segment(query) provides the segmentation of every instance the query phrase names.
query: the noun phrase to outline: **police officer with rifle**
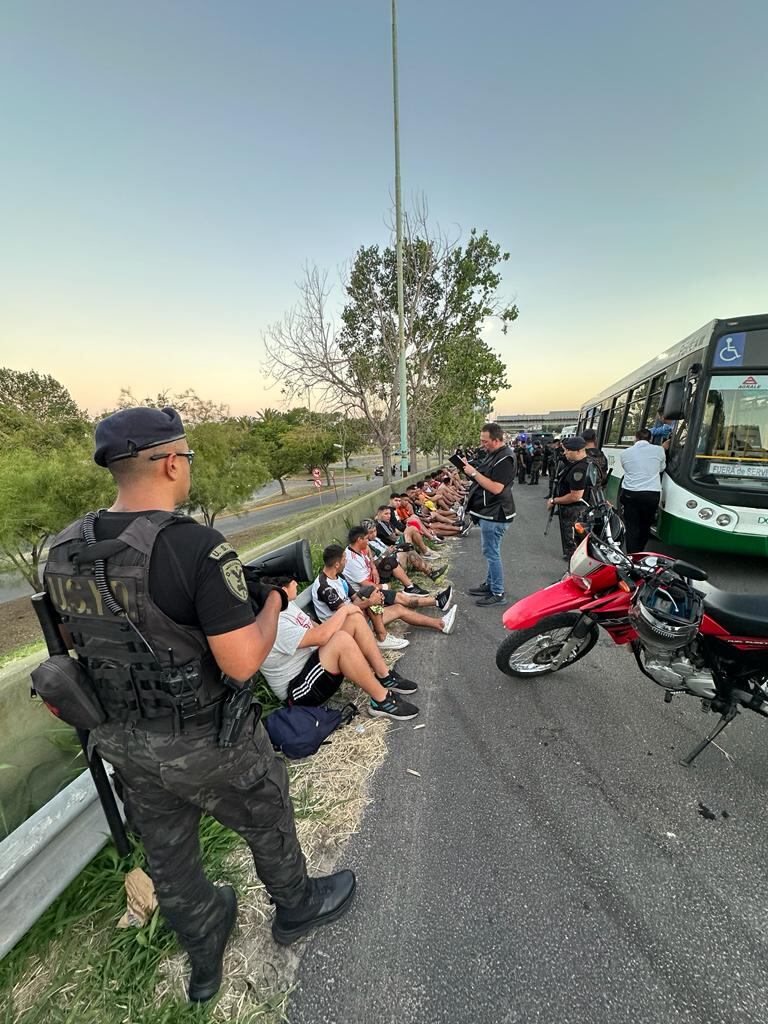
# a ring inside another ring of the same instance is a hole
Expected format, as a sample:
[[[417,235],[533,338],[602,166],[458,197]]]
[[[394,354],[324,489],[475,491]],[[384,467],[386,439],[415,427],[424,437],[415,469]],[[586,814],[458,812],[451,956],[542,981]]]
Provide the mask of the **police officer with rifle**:
[[[107,417],[97,425],[95,461],[112,472],[118,492],[111,509],[93,512],[70,525],[51,542],[44,587],[78,657],[61,659],[76,665],[78,701],[88,703],[89,748],[114,766],[122,789],[128,823],[143,842],[161,913],[190,956],[189,1000],[199,1004],[213,997],[221,985],[224,949],[237,917],[237,899],[231,886],[214,887],[202,871],[198,829],[204,811],[242,835],[252,851],[257,872],[276,906],[272,929],[276,941],[284,945],[345,913],[355,890],[355,878],[350,870],[311,880],[297,837],[285,766],[275,755],[248,685],[272,646],[284,599],[279,590],[246,581],[240,559],[220,533],[174,511],[189,497],[192,456],[180,417],[174,409],[131,408]],[[45,691],[45,672],[38,678]]]
[[[574,526],[581,516],[593,503],[593,490],[598,484],[599,473],[596,466],[587,458],[586,443],[582,436],[566,438],[562,443],[565,461],[562,469],[556,477],[553,496],[549,498],[550,521],[556,510],[559,520],[563,557],[567,562],[577,547],[574,531]]]

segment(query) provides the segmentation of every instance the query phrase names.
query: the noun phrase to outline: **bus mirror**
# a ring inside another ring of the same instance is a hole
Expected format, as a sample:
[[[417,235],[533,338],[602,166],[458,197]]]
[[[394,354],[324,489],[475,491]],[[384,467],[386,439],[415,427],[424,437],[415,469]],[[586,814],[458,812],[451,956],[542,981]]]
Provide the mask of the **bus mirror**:
[[[665,390],[662,414],[665,419],[674,420],[678,420],[682,418],[684,413],[685,383],[683,380],[675,380],[668,383]]]

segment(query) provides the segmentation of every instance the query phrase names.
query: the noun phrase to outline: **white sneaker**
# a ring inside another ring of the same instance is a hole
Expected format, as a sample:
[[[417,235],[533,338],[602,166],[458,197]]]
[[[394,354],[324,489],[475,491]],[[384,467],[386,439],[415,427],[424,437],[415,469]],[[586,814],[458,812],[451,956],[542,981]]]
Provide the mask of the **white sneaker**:
[[[442,630],[446,635],[452,633],[454,629],[457,610],[457,606],[454,605],[444,616],[442,620]]]
[[[388,633],[383,640],[378,640],[377,643],[380,649],[385,650],[397,650],[409,646],[409,641],[404,638],[400,638]]]
[[[422,555],[421,556],[424,560],[429,561],[437,560],[442,556],[437,552],[429,552]]]

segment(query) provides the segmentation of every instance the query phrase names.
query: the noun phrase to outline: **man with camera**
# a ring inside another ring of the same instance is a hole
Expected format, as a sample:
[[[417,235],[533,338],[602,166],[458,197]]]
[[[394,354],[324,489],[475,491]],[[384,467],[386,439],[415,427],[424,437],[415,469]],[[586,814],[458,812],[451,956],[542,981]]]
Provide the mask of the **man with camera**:
[[[475,604],[485,607],[501,603],[504,598],[504,579],[500,551],[503,538],[516,513],[512,490],[516,468],[516,459],[513,451],[506,445],[502,428],[496,423],[486,423],[482,428],[480,436],[484,457],[476,467],[465,460],[463,470],[473,483],[467,501],[467,514],[480,525],[482,551],[488,567],[485,581],[478,586],[470,589],[469,593],[479,597]]]
[[[284,945],[345,913],[355,890],[355,877],[349,870],[310,880],[297,838],[285,764],[275,756],[256,704],[240,722],[240,731],[225,727],[232,696],[238,697],[270,652],[286,596],[279,589],[261,588],[259,614],[255,615],[239,558],[220,533],[173,511],[188,499],[194,453],[189,450],[182,421],[174,409],[131,408],[107,417],[97,425],[95,461],[110,471],[118,487],[113,507],[78,520],[52,540],[44,583],[104,711],[103,722],[91,731],[92,748],[117,769],[129,824],[142,839],[162,915],[190,958],[189,1000],[199,1004],[213,997],[221,985],[224,949],[237,917],[237,899],[231,886],[214,887],[202,871],[198,826],[204,811],[243,836],[252,851],[257,872],[277,908],[271,929],[276,940]]]

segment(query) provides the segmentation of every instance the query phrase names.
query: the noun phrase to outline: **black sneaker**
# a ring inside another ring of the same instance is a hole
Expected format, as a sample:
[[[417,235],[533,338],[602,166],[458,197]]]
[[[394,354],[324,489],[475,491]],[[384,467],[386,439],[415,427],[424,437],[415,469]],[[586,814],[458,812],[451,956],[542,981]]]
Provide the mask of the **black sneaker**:
[[[405,587],[403,593],[413,596],[427,596],[428,592],[414,584],[409,587]]]
[[[447,570],[447,565],[445,565],[436,569],[426,574],[432,581],[436,581],[442,577]]]
[[[436,605],[440,610],[445,611],[449,609],[453,602],[453,586],[448,586],[448,587],[436,595]]]
[[[490,593],[490,587],[486,582],[480,585],[469,589],[468,593],[473,596],[482,596],[486,595]]]
[[[380,702],[371,699],[368,709],[368,714],[372,717],[383,717],[398,721],[406,721],[415,718],[419,713],[419,708],[401,699],[390,689],[385,699]]]
[[[381,684],[387,687],[391,692],[402,695],[410,695],[417,691],[418,687],[416,683],[401,676],[395,669],[391,669],[389,675],[384,679],[380,680]]]
[[[460,531],[459,536],[463,538],[467,536],[471,529],[473,524],[470,520],[467,520],[462,527]]]
[[[476,601],[475,604],[480,607],[485,607],[505,602],[505,598],[504,594],[496,594],[488,592],[485,596]]]

